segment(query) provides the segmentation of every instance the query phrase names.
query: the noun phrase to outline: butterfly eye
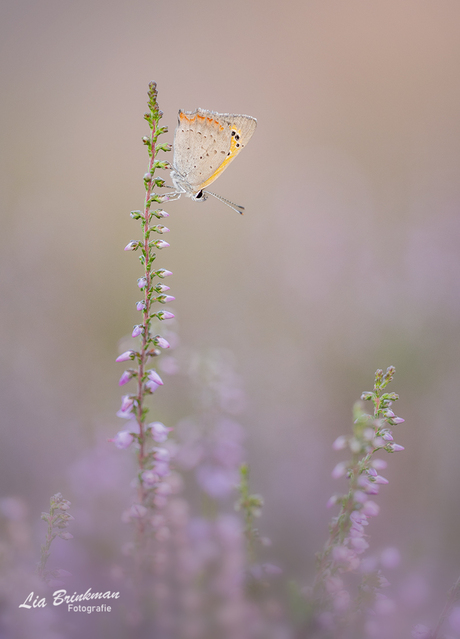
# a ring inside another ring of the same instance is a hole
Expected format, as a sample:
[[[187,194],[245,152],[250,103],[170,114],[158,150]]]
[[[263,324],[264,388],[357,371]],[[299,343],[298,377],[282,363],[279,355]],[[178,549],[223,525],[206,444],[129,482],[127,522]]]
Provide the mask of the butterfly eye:
[[[194,197],[195,200],[198,200],[203,198],[203,192],[201,189]]]

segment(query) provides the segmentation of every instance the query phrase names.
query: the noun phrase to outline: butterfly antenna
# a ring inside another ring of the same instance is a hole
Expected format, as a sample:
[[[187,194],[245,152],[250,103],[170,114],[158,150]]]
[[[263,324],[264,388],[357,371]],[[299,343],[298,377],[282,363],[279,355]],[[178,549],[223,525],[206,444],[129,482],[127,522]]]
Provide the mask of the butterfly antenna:
[[[210,195],[221,201],[235,211],[241,214],[243,214],[244,208],[243,206],[237,205],[233,203],[225,198],[214,193],[207,191],[204,192]]]

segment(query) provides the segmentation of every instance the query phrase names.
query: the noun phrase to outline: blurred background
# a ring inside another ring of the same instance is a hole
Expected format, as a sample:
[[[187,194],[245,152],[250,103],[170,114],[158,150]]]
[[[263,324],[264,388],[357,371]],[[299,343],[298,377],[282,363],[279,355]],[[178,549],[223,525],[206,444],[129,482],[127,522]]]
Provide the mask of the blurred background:
[[[331,512],[324,507],[329,496],[346,483],[331,478],[331,469],[344,457],[330,448],[336,436],[350,432],[353,403],[372,386],[374,370],[396,365],[396,377],[391,389],[401,394],[394,411],[406,420],[393,434],[406,451],[387,457],[389,482],[377,499],[382,511],[369,527],[372,550],[396,545],[402,558],[399,568],[387,576],[396,595],[416,621],[433,624],[460,569],[460,427],[457,408],[460,382],[460,78],[459,3],[455,0],[330,0],[300,0],[282,4],[269,0],[188,1],[6,0],[1,6],[0,179],[2,229],[0,234],[1,498],[16,497],[26,508],[37,549],[46,527],[38,518],[54,492],[61,491],[75,510],[75,541],[57,543],[62,565],[95,590],[94,574],[104,575],[130,531],[119,519],[129,500],[129,452],[113,450],[106,440],[120,430],[118,381],[123,366],[114,362],[138,318],[135,306],[140,268],[136,255],[122,250],[140,231],[128,212],[142,207],[147,154],[142,142],[148,83],[156,80],[168,135],[163,140],[172,142],[178,109],[244,113],[257,117],[259,126],[247,148],[213,186],[217,193],[247,208],[242,217],[215,200],[200,205],[184,198],[167,206],[170,248],[160,253],[158,265],[170,270],[179,370],[156,395],[153,417],[172,427],[194,411],[194,390],[180,370],[181,353],[224,352],[246,398],[237,418],[244,429],[252,488],[266,500],[259,528],[273,541],[269,553],[287,576],[307,585],[313,576],[315,552],[323,545]]]

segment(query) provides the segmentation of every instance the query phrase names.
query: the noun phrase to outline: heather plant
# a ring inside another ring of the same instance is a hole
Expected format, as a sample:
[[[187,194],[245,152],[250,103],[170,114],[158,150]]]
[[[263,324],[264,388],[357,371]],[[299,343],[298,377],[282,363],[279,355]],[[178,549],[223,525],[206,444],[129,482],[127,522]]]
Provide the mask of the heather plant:
[[[164,180],[155,176],[156,169],[166,169],[170,166],[166,161],[158,159],[160,153],[170,151],[170,145],[157,142],[159,137],[167,132],[167,127],[159,126],[163,114],[158,108],[156,84],[150,82],[148,94],[149,111],[144,115],[151,133],[142,139],[148,150],[149,160],[148,170],[143,178],[145,193],[143,210],[131,211],[131,217],[140,222],[142,238],[128,243],[125,251],[140,251],[139,259],[143,269],[143,274],[136,283],[144,295],[135,307],[141,315],[141,321],[133,327],[132,337],[140,339],[138,347],[124,352],[117,358],[117,362],[134,362],[136,367],[124,370],[118,385],[135,384],[135,389],[122,397],[122,404],[117,416],[127,419],[127,427],[116,434],[112,440],[119,449],[135,447],[137,454],[136,496],[134,502],[124,515],[124,521],[135,521],[137,530],[136,543],[139,550],[156,530],[154,512],[165,505],[169,486],[163,481],[169,474],[170,452],[164,445],[171,430],[158,421],[148,422],[147,418],[150,410],[146,400],[164,384],[160,375],[149,363],[158,357],[163,349],[169,348],[169,342],[153,330],[155,323],[174,318],[173,312],[159,310],[157,305],[164,305],[175,299],[166,293],[170,288],[161,281],[172,273],[164,268],[157,268],[154,264],[157,258],[156,252],[170,246],[164,239],[152,239],[157,235],[162,236],[170,229],[153,221],[165,219],[169,214],[160,208],[154,209],[156,205],[169,200],[168,196],[155,193],[153,189],[164,187]]]
[[[354,404],[353,434],[338,436],[332,447],[338,451],[349,449],[350,459],[338,463],[331,474],[335,478],[347,477],[349,489],[344,493],[335,495],[328,501],[328,506],[340,505],[339,514],[333,518],[329,527],[329,537],[323,549],[317,556],[317,566],[314,584],[307,594],[306,626],[318,636],[331,637],[360,637],[372,633],[376,615],[392,612],[395,604],[382,591],[389,584],[375,561],[365,559],[364,554],[369,547],[366,531],[370,518],[378,516],[379,506],[372,498],[378,494],[381,486],[388,484],[388,480],[378,473],[386,467],[386,461],[373,456],[380,451],[391,453],[405,450],[393,440],[392,428],[404,422],[402,418],[396,416],[391,407],[398,398],[396,393],[386,392],[386,388],[393,379],[395,368],[390,366],[385,373],[381,370],[376,371],[373,391],[362,393],[361,401],[372,401],[374,409],[372,414],[366,413],[361,402]]]
[[[41,548],[41,555],[37,570],[38,576],[48,584],[55,585],[62,583],[58,579],[71,574],[63,569],[46,570],[46,565],[51,553],[51,544],[56,537],[66,540],[70,540],[74,537],[67,529],[70,521],[74,519],[68,511],[71,505],[69,501],[64,499],[61,493],[57,493],[50,498],[50,509],[49,513],[42,513],[40,518],[48,524],[46,539]]]

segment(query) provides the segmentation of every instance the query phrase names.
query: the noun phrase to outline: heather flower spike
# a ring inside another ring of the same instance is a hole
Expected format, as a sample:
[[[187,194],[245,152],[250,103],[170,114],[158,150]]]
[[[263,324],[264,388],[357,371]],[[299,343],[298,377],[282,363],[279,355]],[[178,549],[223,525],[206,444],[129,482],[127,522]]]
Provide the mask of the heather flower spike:
[[[57,585],[62,582],[55,581],[60,577],[65,576],[66,570],[46,570],[46,564],[50,555],[50,547],[53,540],[58,536],[65,540],[69,540],[73,538],[72,534],[66,530],[70,521],[75,518],[67,512],[70,508],[70,502],[64,499],[61,493],[57,493],[50,498],[50,509],[49,513],[42,513],[41,519],[48,523],[48,528],[45,542],[41,548],[41,558],[37,570],[38,576],[49,585]]]
[[[404,448],[394,442],[391,428],[405,420],[397,418],[391,408],[391,403],[399,398],[396,394],[385,392],[386,386],[393,380],[395,368],[390,366],[385,373],[379,369],[375,374],[375,382],[373,391],[362,393],[361,400],[372,402],[374,407],[372,415],[365,412],[363,406],[359,401],[354,408],[352,437],[339,436],[332,446],[338,452],[348,447],[351,453],[351,459],[337,463],[332,473],[334,478],[342,482],[347,478],[349,488],[341,495],[334,495],[328,502],[328,508],[339,504],[341,512],[331,521],[329,538],[322,552],[317,555],[317,571],[313,587],[309,596],[309,604],[318,624],[323,615],[328,615],[332,628],[338,628],[342,625],[361,627],[365,620],[362,616],[366,610],[390,609],[394,604],[379,591],[388,583],[379,572],[359,571],[363,555],[369,546],[367,529],[369,518],[378,516],[380,506],[368,496],[378,494],[380,486],[388,485],[388,480],[377,473],[387,465],[384,460],[372,458],[377,451],[395,452]],[[352,585],[347,583],[347,573],[360,573],[361,584],[356,591],[354,605],[350,593]]]
[[[154,448],[155,444],[163,444],[167,440],[170,429],[159,422],[145,423],[150,409],[145,399],[162,386],[164,382],[154,369],[147,370],[147,358],[160,355],[161,351],[156,347],[169,348],[169,343],[160,335],[152,335],[152,322],[155,317],[160,320],[174,318],[173,313],[164,311],[155,312],[154,305],[172,302],[175,297],[163,294],[170,288],[157,281],[173,274],[164,268],[155,269],[153,265],[157,257],[155,250],[168,248],[170,244],[162,239],[154,239],[154,234],[163,235],[170,230],[162,224],[151,225],[152,218],[160,219],[168,217],[168,212],[153,208],[155,204],[170,199],[166,196],[155,193],[153,188],[165,186],[163,179],[154,175],[157,170],[169,168],[169,164],[158,157],[160,153],[170,150],[170,145],[158,143],[158,137],[167,132],[167,128],[159,126],[162,114],[158,107],[156,84],[150,82],[148,94],[149,111],[144,115],[150,130],[149,135],[144,136],[143,141],[148,150],[149,162],[148,170],[143,177],[145,196],[143,210],[131,210],[130,217],[140,223],[142,238],[128,243],[124,250],[138,252],[143,271],[136,282],[144,297],[136,303],[136,310],[142,314],[142,319],[133,328],[131,337],[140,339],[138,349],[125,351],[117,358],[117,362],[136,361],[137,368],[128,369],[121,376],[119,384],[123,385],[135,382],[136,386],[131,393],[123,397],[121,409],[117,414],[121,417],[129,420],[130,427],[118,433],[111,441],[120,449],[129,448],[134,442],[137,453],[138,471],[134,504],[124,515],[124,520],[135,521],[137,528],[137,540],[138,550],[146,540],[149,526],[154,528],[152,515],[159,503],[164,504],[166,491],[161,488],[164,479],[169,473],[169,454],[166,449]]]

